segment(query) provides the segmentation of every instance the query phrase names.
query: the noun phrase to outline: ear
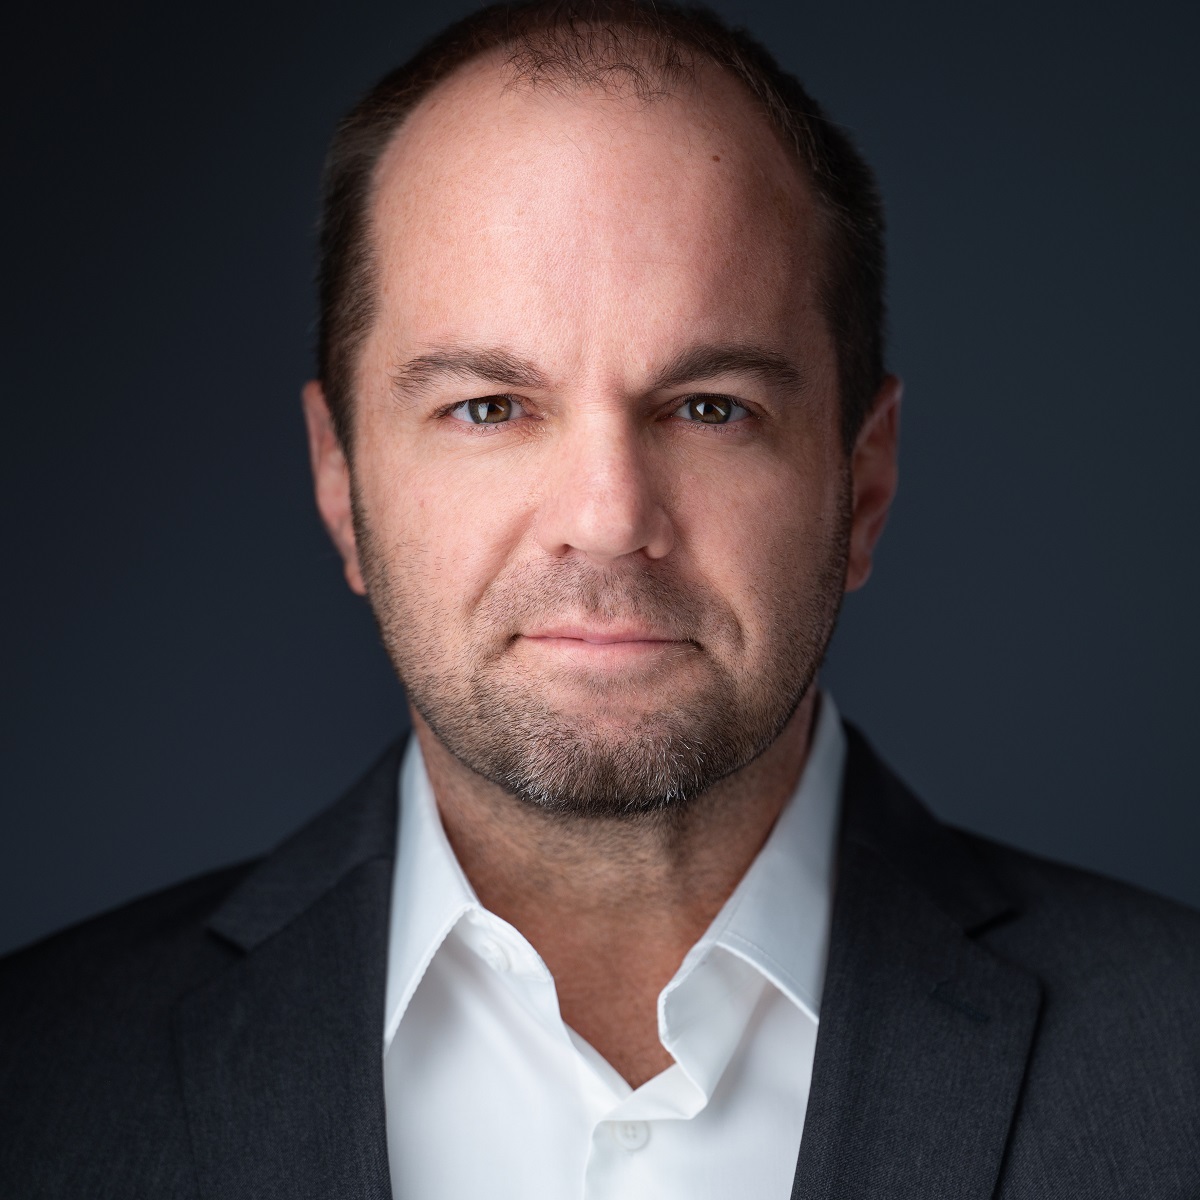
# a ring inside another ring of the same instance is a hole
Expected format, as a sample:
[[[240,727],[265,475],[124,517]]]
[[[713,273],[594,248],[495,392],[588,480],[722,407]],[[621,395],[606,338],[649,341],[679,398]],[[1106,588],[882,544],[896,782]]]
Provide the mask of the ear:
[[[335,431],[330,411],[320,381],[312,380],[305,385],[302,394],[317,507],[326,528],[343,561],[345,578],[352,591],[361,595],[366,593],[357,553],[351,506],[351,479],[348,461]]]
[[[851,459],[853,511],[845,590],[849,592],[862,587],[870,576],[874,549],[883,531],[898,484],[898,434],[902,384],[897,377],[889,375],[885,378],[856,440]]]

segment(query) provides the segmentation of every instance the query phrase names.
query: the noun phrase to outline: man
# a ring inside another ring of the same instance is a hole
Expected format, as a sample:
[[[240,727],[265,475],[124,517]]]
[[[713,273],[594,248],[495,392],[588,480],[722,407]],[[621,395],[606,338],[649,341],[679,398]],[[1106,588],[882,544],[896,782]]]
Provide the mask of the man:
[[[267,859],[187,883],[13,956],[0,973],[4,1196],[987,1197],[1200,1196],[1200,917],[1160,899],[941,827],[840,718],[815,679],[844,592],[865,583],[895,488],[899,383],[882,369],[882,219],[869,172],[847,140],[762,50],[706,15],[619,1],[482,10],[381,83],[343,123],[330,154],[322,240],[320,364],[304,396],[318,506],[354,590],[367,596],[412,706],[414,738],[391,749],[356,789]]]

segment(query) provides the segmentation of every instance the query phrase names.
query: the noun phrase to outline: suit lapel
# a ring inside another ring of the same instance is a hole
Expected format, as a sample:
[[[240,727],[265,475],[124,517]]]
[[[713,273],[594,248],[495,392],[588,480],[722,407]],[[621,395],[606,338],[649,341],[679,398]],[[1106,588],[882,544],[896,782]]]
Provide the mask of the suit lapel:
[[[181,1001],[175,1013],[176,1047],[202,1196],[327,1200],[332,1195],[384,1200],[390,1197],[382,1077],[382,1041],[389,902],[395,835],[396,790],[400,748],[395,746],[355,790],[264,861],[211,919],[209,929],[240,952],[229,970]]]
[[[794,1200],[853,1200],[858,1197],[982,1200],[994,1191],[1039,1009],[1041,987],[1031,975],[998,959],[972,936],[984,926],[1012,915],[1010,907],[960,837],[936,822],[880,763],[852,730],[830,950],[810,1097],[793,1194]]]

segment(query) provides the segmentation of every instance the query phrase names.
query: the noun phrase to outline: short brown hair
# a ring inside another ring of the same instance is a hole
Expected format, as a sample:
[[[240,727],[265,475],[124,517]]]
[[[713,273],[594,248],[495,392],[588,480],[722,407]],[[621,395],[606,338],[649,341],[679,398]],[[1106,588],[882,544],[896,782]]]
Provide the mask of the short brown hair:
[[[520,4],[492,4],[454,23],[372,88],[339,124],[325,163],[319,245],[318,376],[323,384],[339,440],[350,451],[353,383],[359,352],[373,320],[377,289],[375,258],[368,231],[375,168],[394,133],[421,99],[461,66],[492,51],[505,50],[516,81],[561,86],[630,87],[644,99],[670,94],[671,84],[693,76],[697,62],[708,60],[737,78],[799,159],[829,224],[820,299],[836,345],[843,442],[850,449],[883,378],[885,254],[882,205],[873,173],[844,130],[832,123],[795,77],[782,69],[766,49],[744,31],[731,28],[710,10],[649,0],[530,0]]]

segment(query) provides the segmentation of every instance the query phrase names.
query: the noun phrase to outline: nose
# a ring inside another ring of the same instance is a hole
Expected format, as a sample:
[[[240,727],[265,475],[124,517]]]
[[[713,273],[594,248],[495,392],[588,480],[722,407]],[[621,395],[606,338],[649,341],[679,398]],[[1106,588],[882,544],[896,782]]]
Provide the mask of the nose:
[[[650,440],[629,415],[609,411],[582,415],[561,432],[550,449],[553,463],[546,478],[538,518],[538,539],[543,549],[553,557],[580,554],[600,565],[640,552],[653,560],[666,556],[674,544],[674,529],[665,505],[663,472],[657,469]]]

